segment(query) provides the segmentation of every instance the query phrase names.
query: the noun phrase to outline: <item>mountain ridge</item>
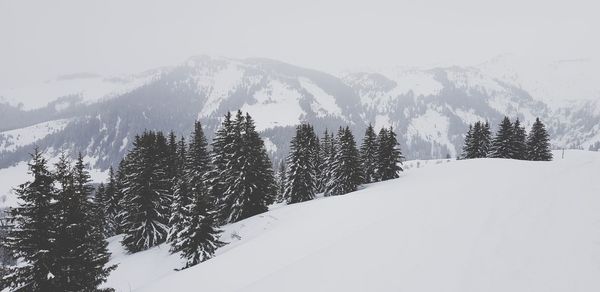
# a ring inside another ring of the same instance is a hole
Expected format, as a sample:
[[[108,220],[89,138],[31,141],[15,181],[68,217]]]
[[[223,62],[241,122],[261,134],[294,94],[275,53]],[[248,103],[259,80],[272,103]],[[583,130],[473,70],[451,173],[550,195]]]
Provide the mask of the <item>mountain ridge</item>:
[[[600,140],[600,102],[589,98],[559,106],[545,102],[539,95],[540,89],[531,93],[523,85],[533,82],[517,82],[508,74],[511,61],[501,62],[506,56],[494,61],[497,69],[492,70],[490,65],[437,67],[428,69],[396,68],[374,72],[348,72],[339,76],[270,59],[260,58],[238,59],[202,55],[192,57],[178,65],[158,68],[124,77],[100,77],[87,73],[85,80],[102,80],[100,88],[80,88],[86,84],[78,84],[45,93],[49,95],[59,92],[61,96],[38,98],[49,103],[42,105],[16,105],[7,100],[20,100],[16,91],[0,90],[0,117],[0,168],[5,168],[27,159],[34,143],[54,153],[64,148],[74,153],[80,151],[94,162],[92,167],[103,170],[117,163],[127,150],[134,136],[145,129],[172,130],[179,134],[188,135],[195,119],[201,120],[210,139],[225,111],[241,109],[254,117],[275,162],[285,157],[294,126],[302,121],[314,124],[317,131],[334,130],[341,125],[350,125],[358,141],[369,122],[377,127],[392,126],[398,133],[402,149],[408,158],[437,158],[458,155],[468,125],[478,120],[489,120],[493,127],[505,115],[520,119],[527,128],[537,116],[546,123],[555,148],[586,148]],[[68,121],[61,130],[54,128],[44,135],[20,139],[10,134],[21,129],[58,121]],[[584,59],[585,69],[582,74],[588,72],[589,64]],[[594,90],[588,88],[580,92],[590,93]],[[112,88],[104,83],[121,85]],[[67,79],[60,82],[76,81],[79,79]],[[85,90],[102,94],[87,94]],[[541,76],[555,76],[550,73]]]

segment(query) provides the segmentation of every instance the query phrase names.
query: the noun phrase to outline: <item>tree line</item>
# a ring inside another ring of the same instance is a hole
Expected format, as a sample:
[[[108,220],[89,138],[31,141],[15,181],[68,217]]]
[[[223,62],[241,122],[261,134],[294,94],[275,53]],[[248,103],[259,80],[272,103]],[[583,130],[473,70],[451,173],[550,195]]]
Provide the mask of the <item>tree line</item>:
[[[513,123],[508,117],[504,117],[499,126],[498,130],[493,138],[490,130],[490,126],[488,122],[483,123],[478,121],[474,125],[470,125],[466,135],[461,157],[462,159],[483,158],[502,158],[537,161],[548,161],[552,160],[552,154],[550,148],[549,136],[543,123],[537,117],[528,135],[525,129],[521,124],[518,118]]]
[[[227,112],[210,146],[200,123],[196,122],[190,138],[178,137],[172,131],[167,135],[159,131],[147,131],[135,136],[131,149],[119,164],[117,169],[110,168],[106,183],[101,183],[95,190],[89,185],[90,178],[80,155],[73,167],[64,154],[51,172],[40,151],[34,151],[29,167],[33,180],[20,186],[17,191],[21,204],[10,213],[17,227],[11,231],[4,245],[25,263],[11,269],[0,286],[29,291],[99,291],[99,286],[116,267],[108,265],[107,237],[122,234],[121,243],[128,252],[135,253],[166,242],[170,247],[170,252],[179,254],[185,261],[184,269],[195,265],[212,257],[217,249],[225,244],[219,240],[220,227],[264,212],[276,201],[294,203],[310,200],[319,192],[327,196],[341,195],[357,190],[361,184],[397,178],[402,170],[400,165],[403,158],[393,129],[382,128],[377,135],[371,125],[367,128],[361,147],[357,147],[353,134],[348,127],[340,127],[335,135],[326,130],[322,137],[317,137],[312,126],[306,123],[297,126],[295,135],[290,143],[290,153],[276,174],[251,116],[238,111],[233,115]]]
[[[360,150],[357,146],[352,133],[348,127],[340,127],[335,135],[325,130],[323,137],[319,139],[310,124],[302,124],[296,127],[296,133],[290,144],[290,151],[286,161],[281,163],[278,175],[278,180],[280,187],[280,194],[279,201],[284,201],[288,203],[296,203],[313,199],[317,193],[322,193],[326,196],[342,195],[357,190],[358,186],[364,183],[369,183],[397,178],[400,171],[402,171],[401,164],[403,157],[397,141],[396,135],[392,128],[382,128],[377,135],[371,125],[367,127]]]
[[[111,291],[111,289],[98,290],[98,286],[104,282],[111,271],[117,267],[107,265],[110,256],[103,232],[102,215],[99,211],[100,204],[93,196],[93,188],[90,184],[90,177],[80,154],[74,165],[63,153],[51,172],[48,163],[40,151],[36,148],[28,165],[29,173],[34,179],[15,188],[20,203],[18,207],[9,210],[9,215],[15,226],[1,244],[22,262],[9,268],[0,280],[0,290],[8,287],[16,291]]]

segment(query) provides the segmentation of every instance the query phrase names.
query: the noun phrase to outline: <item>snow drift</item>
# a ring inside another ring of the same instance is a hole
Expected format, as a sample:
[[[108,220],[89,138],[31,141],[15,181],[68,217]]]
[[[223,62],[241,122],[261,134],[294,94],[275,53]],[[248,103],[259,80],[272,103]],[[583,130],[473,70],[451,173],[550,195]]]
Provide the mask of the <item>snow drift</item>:
[[[119,237],[111,238],[112,262],[121,264],[109,279],[107,285],[121,291],[463,291],[600,291],[600,184],[597,180],[600,172],[600,153],[583,151],[566,151],[564,160],[558,152],[553,162],[536,162],[494,159],[456,161],[411,169],[396,180],[368,185],[362,190],[343,196],[324,198],[288,206],[275,206],[271,211],[224,227],[222,239],[231,243],[220,249],[214,258],[184,271],[172,271],[182,264],[176,255],[168,255],[168,246],[163,245],[134,255],[125,255],[118,243]]]

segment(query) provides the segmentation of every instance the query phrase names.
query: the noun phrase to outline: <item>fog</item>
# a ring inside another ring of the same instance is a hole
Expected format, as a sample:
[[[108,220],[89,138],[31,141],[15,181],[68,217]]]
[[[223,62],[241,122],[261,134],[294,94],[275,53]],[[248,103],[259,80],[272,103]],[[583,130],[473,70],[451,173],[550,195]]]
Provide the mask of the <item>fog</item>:
[[[380,66],[476,65],[503,52],[554,59],[587,58],[598,59],[600,54],[600,19],[597,15],[600,6],[597,1],[538,1],[508,0],[495,2],[462,0],[456,1],[433,0],[419,1],[290,1],[266,0],[176,1],[0,1],[0,87],[6,88],[53,78],[59,75],[81,72],[89,72],[107,75],[131,73],[159,66],[176,64],[193,55],[204,54],[234,57],[267,57],[334,73],[345,69]]]

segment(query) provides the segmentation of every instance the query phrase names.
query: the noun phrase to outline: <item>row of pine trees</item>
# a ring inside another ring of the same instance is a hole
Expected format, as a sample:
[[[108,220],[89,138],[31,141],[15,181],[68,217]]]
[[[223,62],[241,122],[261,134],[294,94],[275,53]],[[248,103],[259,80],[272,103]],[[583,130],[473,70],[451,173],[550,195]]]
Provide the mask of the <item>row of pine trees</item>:
[[[378,136],[370,124],[366,131],[360,149],[358,149],[353,135],[348,127],[340,127],[336,136],[326,130],[322,138],[318,138],[311,124],[302,124],[296,127],[296,133],[290,144],[290,152],[285,162],[281,163],[277,179],[280,186],[280,195],[278,201],[284,201],[288,203],[295,203],[314,199],[317,193],[322,193],[326,196],[340,195],[355,191],[361,184],[387,180],[399,177],[398,173],[402,171],[401,164],[403,158],[393,129],[381,128]]]
[[[147,131],[135,137],[132,148],[120,163],[117,172],[110,168],[108,182],[99,185],[95,192],[89,183],[90,178],[80,155],[74,165],[63,155],[52,172],[40,152],[36,150],[29,165],[33,180],[20,186],[17,191],[21,204],[10,213],[17,225],[3,244],[25,263],[12,269],[2,281],[2,287],[20,288],[25,291],[95,291],[116,266],[108,266],[107,238],[122,233],[121,244],[132,254],[168,241],[171,253],[179,253],[186,262],[182,268],[191,267],[212,257],[216,249],[224,245],[219,239],[220,227],[267,211],[269,205],[277,201],[290,204],[311,200],[319,193],[329,196],[342,195],[357,190],[361,184],[388,180],[399,177],[403,157],[393,128],[381,128],[377,134],[370,124],[359,148],[349,127],[340,127],[335,134],[327,131],[319,138],[310,124],[300,124],[290,144],[290,152],[275,175],[263,141],[256,130],[252,116],[239,111],[234,115],[227,113],[210,146],[200,123],[196,122],[190,138],[178,137],[172,132],[167,136],[161,132]],[[527,137],[518,119],[513,123],[506,117],[492,140],[489,124],[478,122],[469,129],[463,151],[463,158],[493,157],[536,160],[551,160],[548,137],[543,124],[537,119]]]
[[[550,147],[549,136],[543,123],[537,117],[528,135],[525,129],[521,124],[518,118],[513,122],[506,116],[500,124],[496,135],[492,138],[489,122],[477,122],[470,126],[466,135],[461,158],[465,159],[480,158],[502,158],[537,161],[548,161],[552,160],[552,155]]]
[[[395,134],[392,129],[381,129],[378,136],[370,125],[367,130],[362,147],[358,149],[352,133],[348,127],[339,129],[336,135],[327,131],[322,138],[318,138],[310,124],[299,125],[290,144],[290,153],[280,172],[276,176],[263,142],[255,128],[254,121],[250,115],[238,111],[234,117],[230,112],[225,116],[210,146],[200,123],[196,122],[193,133],[188,140],[171,133],[166,137],[162,132],[147,131],[135,138],[132,149],[121,162],[116,172],[110,169],[108,181],[98,187],[96,196],[101,208],[105,237],[123,234],[122,245],[130,252],[137,252],[165,242],[170,243],[172,253],[179,253],[186,261],[185,268],[195,265],[211,257],[223,243],[219,239],[219,226],[241,220],[268,211],[268,206],[277,201],[295,203],[313,199],[317,193],[323,193],[327,196],[344,194],[357,190],[360,184],[386,180],[398,177],[402,157]]]
[[[93,188],[90,184],[90,177],[80,154],[74,165],[63,153],[53,171],[49,170],[48,162],[43,157],[41,152],[36,148],[28,165],[33,180],[19,186],[15,190],[21,203],[17,208],[13,208],[9,212],[15,226],[1,244],[22,262],[14,267],[10,267],[6,273],[0,280],[0,290],[8,287],[15,291],[99,291],[98,286],[104,282],[115,266],[107,266],[110,255],[107,249],[107,244],[103,232],[102,215],[99,211],[100,205],[93,197]]]

